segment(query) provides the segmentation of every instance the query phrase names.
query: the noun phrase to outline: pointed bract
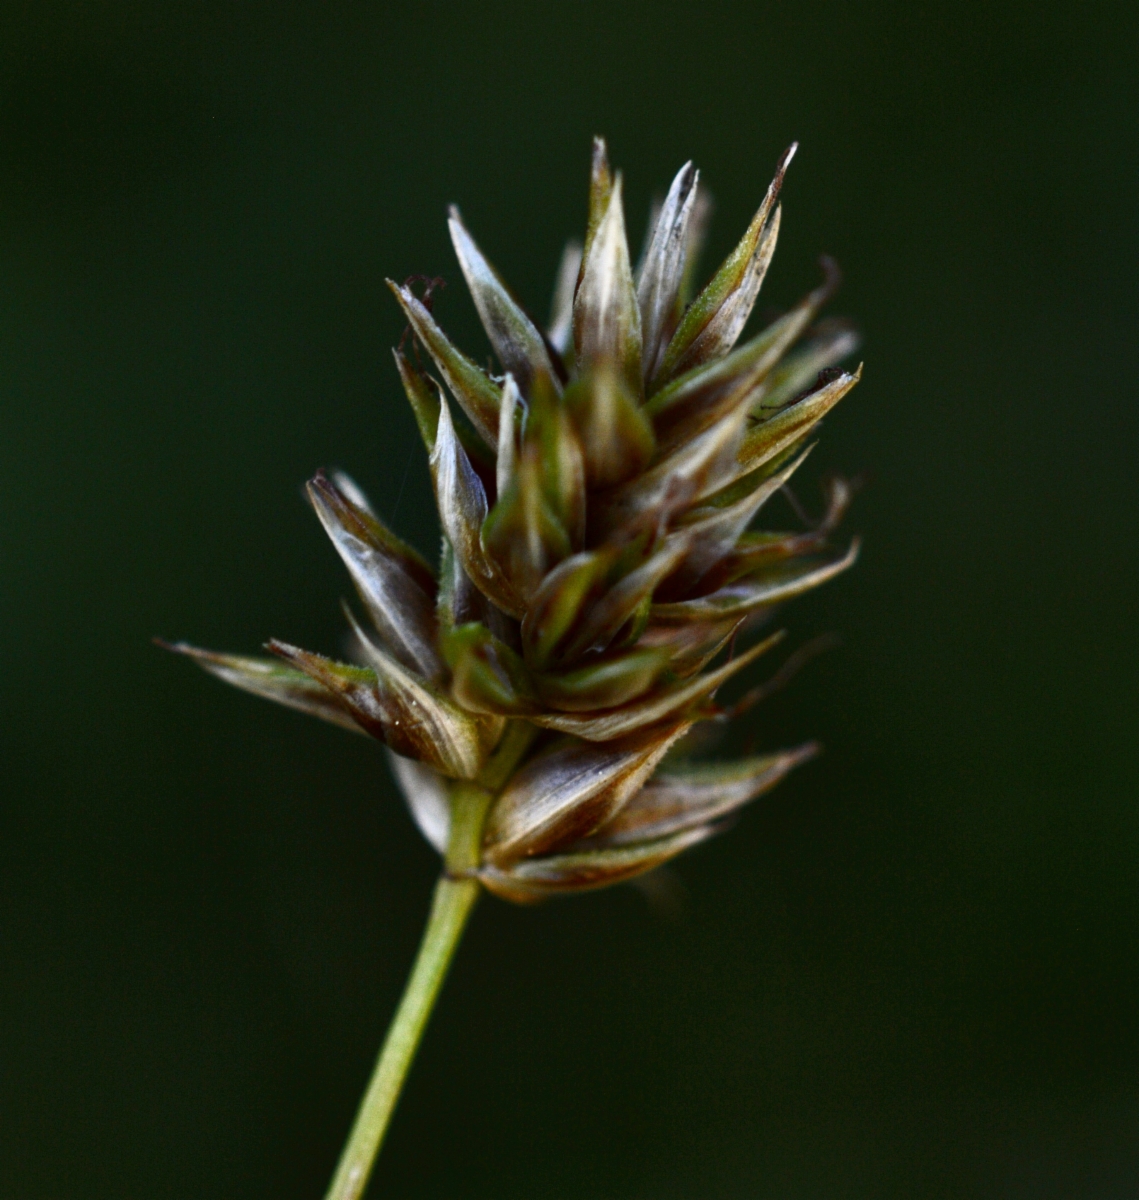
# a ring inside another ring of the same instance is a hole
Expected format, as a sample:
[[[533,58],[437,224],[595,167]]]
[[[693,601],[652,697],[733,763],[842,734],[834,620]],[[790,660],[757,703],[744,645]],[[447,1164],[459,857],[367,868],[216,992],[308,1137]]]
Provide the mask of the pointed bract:
[[[360,726],[402,756],[414,758],[453,778],[474,778],[501,731],[463,711],[398,664],[358,631],[369,653],[370,669],[342,664],[275,640],[268,643],[271,651],[324,686],[343,703]]]
[[[596,233],[606,213],[613,188],[613,180],[608,159],[607,145],[603,138],[595,137],[592,144],[589,199],[586,234],[584,242],[578,284],[580,284]]]
[[[745,618],[730,618],[698,624],[683,623],[673,624],[652,620],[650,611],[650,619],[637,642],[640,647],[665,649],[669,656],[669,669],[678,679],[686,679],[701,670],[719,654],[744,625]]]
[[[712,198],[706,187],[698,183],[695,189],[694,200],[685,235],[685,264],[672,320],[667,332],[669,339],[695,295],[695,282],[714,206]]]
[[[306,487],[313,507],[350,573],[354,583],[387,647],[399,661],[432,680],[442,674],[442,663],[436,647],[435,581],[428,567],[417,554],[387,530],[372,513],[353,503],[328,479],[319,473]],[[424,588],[424,583],[430,584],[430,594]]]
[[[674,313],[684,272],[687,246],[687,230],[695,199],[699,173],[689,161],[676,175],[657,218],[637,282],[637,294],[641,317],[643,369],[646,376],[653,375],[663,346],[663,339]]]
[[[517,418],[522,397],[513,376],[508,373],[505,378],[502,393],[502,404],[500,412],[496,461],[496,493],[498,497],[503,496],[513,480],[517,455],[518,423]]]
[[[667,688],[635,703],[606,712],[579,715],[545,712],[530,718],[537,724],[590,741],[607,741],[639,730],[661,721],[682,717],[701,702],[711,697],[720,686],[781,640],[785,634],[780,631],[717,670],[696,677],[690,681]]]
[[[617,846],[644,841],[699,827],[723,818],[772,788],[795,767],[816,756],[819,750],[817,743],[809,743],[794,750],[727,763],[714,763],[661,770],[609,821],[599,828],[592,840],[598,845]]]
[[[610,886],[651,870],[713,835],[716,831],[713,827],[702,826],[662,838],[625,846],[598,848],[522,860],[508,867],[501,868],[488,865],[480,870],[479,877],[489,891],[517,903],[531,903],[554,895]]]
[[[668,750],[689,727],[681,723],[605,744],[590,744],[566,738],[535,757],[517,773],[490,810],[484,836],[487,860],[499,866],[575,841],[609,821],[644,784]]]
[[[665,352],[657,378],[665,382],[680,372],[728,352],[740,335],[754,304],[774,250],[778,232],[779,216],[776,204],[786,170],[798,146],[794,143],[782,157],[764,200],[740,242],[704,290],[687,311]]]
[[[744,578],[708,595],[684,601],[653,605],[652,617],[667,622],[687,621],[705,621],[744,616],[762,607],[785,601],[823,584],[853,566],[857,560],[860,544],[856,537],[846,553],[830,561],[821,564],[805,563],[777,572],[759,572],[755,578]]]
[[[826,276],[823,284],[810,293],[793,309],[746,343],[724,357],[694,368],[673,380],[647,403],[644,410],[651,419],[656,437],[665,451],[691,439],[733,406],[739,396],[747,392],[753,396],[752,408],[765,404],[770,389],[768,376],[776,374],[781,358],[801,335],[838,282],[837,268],[828,260],[823,260]]]
[[[431,356],[453,395],[488,446],[493,447],[497,444],[498,418],[501,397],[500,390],[476,364],[453,346],[422,302],[406,287],[402,287],[388,279],[387,284],[400,304],[415,335]]]
[[[709,580],[717,580],[719,586],[789,560],[816,553],[825,549],[829,535],[838,527],[853,497],[853,488],[848,481],[840,477],[830,477],[827,485],[828,499],[826,512],[818,523],[806,531],[798,533],[765,533],[753,532],[743,534],[730,554],[726,555],[707,576],[704,582],[709,587]]]
[[[741,442],[733,469],[715,481],[719,488],[728,487],[752,472],[760,469],[784,452],[801,442],[818,423],[860,380],[862,367],[851,374],[843,373],[761,422],[752,424]],[[714,495],[716,487],[706,486],[698,498],[707,499]]]
[[[582,277],[574,302],[574,333],[578,370],[585,371],[601,361],[614,364],[630,387],[639,393],[641,389],[641,339],[640,314],[632,276],[623,213],[621,180],[619,175],[612,188],[604,214],[586,253]]]
[[[393,353],[398,371],[424,443],[429,452],[433,450],[439,417],[440,400],[438,394],[422,371],[415,367],[401,350],[396,348]]]
[[[482,528],[487,516],[487,503],[485,490],[457,438],[446,401],[441,406],[435,446],[429,458],[442,528],[468,577],[488,599],[513,616],[521,616],[525,610],[523,603],[502,570],[485,552],[481,539]]]
[[[691,510],[681,519],[679,531],[668,540],[683,539],[683,562],[675,576],[669,581],[673,591],[690,589],[700,582],[714,566],[730,553],[749,524],[767,500],[783,487],[807,457],[813,446],[808,446],[796,457],[766,480],[759,482],[737,500],[717,506],[711,505]]]
[[[572,239],[565,246],[558,268],[547,336],[548,343],[564,358],[572,348],[573,312],[573,301],[583,257],[583,247],[581,242]]]
[[[534,375],[540,371],[553,375],[553,367],[541,334],[509,292],[465,228],[457,208],[451,207],[449,226],[454,249],[486,333],[505,371],[511,373],[523,391],[528,391]]]
[[[817,386],[816,381],[821,373],[832,368],[855,352],[861,342],[856,331],[842,321],[821,322],[809,340],[786,357],[769,376],[757,404],[757,414],[765,416],[782,408],[797,397]]]
[[[440,855],[445,854],[450,831],[451,819],[450,796],[445,778],[421,762],[401,756],[388,749],[389,764],[416,824],[427,841]]]
[[[669,654],[665,651],[649,648],[638,648],[588,661],[584,665],[537,674],[534,682],[546,709],[564,712],[593,712],[628,704],[649,690],[665,672],[669,664]]]
[[[304,672],[287,666],[277,659],[224,654],[198,648],[184,642],[169,643],[156,639],[162,647],[190,658],[209,673],[240,689],[358,733],[364,732],[343,704],[323,686]]]

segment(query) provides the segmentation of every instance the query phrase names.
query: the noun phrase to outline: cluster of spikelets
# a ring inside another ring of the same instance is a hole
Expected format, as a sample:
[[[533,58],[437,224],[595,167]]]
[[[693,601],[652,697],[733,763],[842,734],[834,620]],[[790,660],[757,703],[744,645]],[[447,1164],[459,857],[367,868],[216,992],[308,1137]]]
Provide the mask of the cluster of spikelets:
[[[267,660],[176,647],[231,684],[375,737],[390,747],[395,774],[424,835],[445,854],[458,794],[482,789],[481,833],[465,867],[495,893],[517,900],[611,883],[653,868],[715,832],[724,817],[768,788],[812,752],[812,746],[726,764],[693,763],[675,751],[697,722],[726,718],[715,691],[776,641],[772,636],[740,653],[740,638],[769,618],[773,606],[832,578],[853,562],[858,546],[832,551],[827,542],[850,497],[843,481],[831,481],[827,513],[817,525],[797,534],[749,532],[752,517],[804,462],[812,429],[859,379],[833,366],[855,347],[849,327],[815,320],[835,281],[830,263],[822,287],[737,348],[773,253],[780,223],[779,192],[791,147],[741,241],[693,301],[690,283],[707,207],[690,163],[680,170],[654,219],[639,268],[630,267],[619,176],[611,174],[603,141],[594,146],[586,239],[565,250],[549,330],[542,332],[513,297],[453,211],[449,224],[456,255],[503,373],[494,377],[453,346],[411,287],[390,285],[409,323],[412,343],[394,355],[427,448],[443,534],[439,572],[385,527],[349,479],[318,474],[307,487],[313,506],[346,565],[375,631],[366,631],[349,614],[359,646],[359,664],[345,664],[275,641]]]

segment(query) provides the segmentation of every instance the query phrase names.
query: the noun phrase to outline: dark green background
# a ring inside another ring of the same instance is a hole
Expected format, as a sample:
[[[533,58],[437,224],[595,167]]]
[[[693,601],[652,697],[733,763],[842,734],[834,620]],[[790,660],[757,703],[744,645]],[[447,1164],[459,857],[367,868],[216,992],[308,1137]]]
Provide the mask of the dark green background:
[[[402,327],[382,277],[446,273],[441,319],[484,353],[445,235],[445,203],[458,200],[478,238],[531,306],[544,312],[561,240],[583,227],[589,136],[603,131],[624,170],[634,239],[651,195],[693,156],[719,201],[711,252],[724,254],[757,204],[779,150],[799,138],[767,302],[786,305],[816,281],[815,255],[832,251],[848,276],[836,306],[864,327],[865,381],[830,421],[800,491],[816,507],[815,476],[837,468],[872,474],[849,523],[866,541],[858,570],[786,614],[794,639],[837,628],[845,642],[750,719],[762,747],[820,736],[829,752],[676,869],[689,894],[682,917],[665,920],[629,887],[524,912],[491,900],[477,913],[390,1135],[375,1195],[502,1198],[1131,1197],[1139,1193],[1139,823],[1135,779],[1139,286],[1139,33],[1133,4],[677,3],[15,5],[0,8],[0,414],[4,801],[0,814],[0,1195],[34,1200],[320,1196],[414,949],[436,868],[397,800],[377,747],[227,690],[148,644],[153,633],[251,652],[270,634],[335,653],[347,580],[298,489],[318,465],[353,471],[386,517],[428,549],[435,537],[425,462],[387,351]]]

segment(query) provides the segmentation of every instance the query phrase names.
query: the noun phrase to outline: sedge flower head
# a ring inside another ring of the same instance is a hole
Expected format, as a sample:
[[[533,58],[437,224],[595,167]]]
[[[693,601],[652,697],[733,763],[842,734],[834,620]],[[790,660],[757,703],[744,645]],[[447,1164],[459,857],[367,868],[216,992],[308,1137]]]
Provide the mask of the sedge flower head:
[[[768,789],[815,750],[813,744],[727,763],[696,762],[680,753],[696,727],[731,715],[714,700],[719,688],[776,643],[778,633],[744,646],[782,603],[836,576],[855,562],[857,541],[835,549],[829,540],[850,499],[848,483],[832,479],[822,521],[798,532],[759,532],[751,522],[807,459],[818,423],[859,380],[836,367],[857,344],[849,325],[817,320],[838,273],[825,259],[823,283],[763,330],[740,342],[776,247],[788,150],[742,239],[701,290],[692,288],[708,205],[692,164],[682,167],[651,222],[640,264],[633,269],[625,230],[621,175],[611,173],[603,141],[594,144],[585,239],[567,246],[558,275],[552,317],[544,329],[521,307],[453,209],[449,223],[456,256],[502,372],[494,375],[453,345],[433,316],[430,292],[388,282],[409,326],[394,361],[427,449],[442,533],[442,554],[436,569],[386,526],[350,478],[320,473],[308,484],[308,497],[355,584],[367,625],[348,611],[359,655],[346,663],[273,640],[266,658],[213,653],[181,643],[173,647],[238,687],[380,740],[419,829],[442,854],[453,841],[459,795],[483,794],[473,848],[460,867],[498,895],[522,902],[623,880],[656,867],[716,832],[728,815]]]

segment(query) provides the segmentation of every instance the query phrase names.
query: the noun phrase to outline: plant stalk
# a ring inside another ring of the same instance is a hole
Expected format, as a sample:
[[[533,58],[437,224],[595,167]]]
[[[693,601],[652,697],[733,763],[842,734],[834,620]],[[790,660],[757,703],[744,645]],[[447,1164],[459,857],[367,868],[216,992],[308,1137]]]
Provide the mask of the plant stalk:
[[[357,1200],[363,1193],[408,1072],[456,948],[481,889],[476,878],[462,875],[477,866],[482,827],[492,793],[476,783],[457,787],[453,803],[451,832],[446,859],[447,871],[438,881],[434,893],[431,910],[413,969],[383,1045],[325,1200]]]
[[[325,1200],[357,1200],[363,1194],[407,1075],[446,974],[481,887],[475,875],[480,860],[483,825],[495,794],[502,788],[532,742],[537,729],[523,721],[509,721],[500,742],[476,781],[455,784],[451,795],[451,823],[445,860],[445,872],[436,885],[431,910],[418,954],[327,1194]]]

